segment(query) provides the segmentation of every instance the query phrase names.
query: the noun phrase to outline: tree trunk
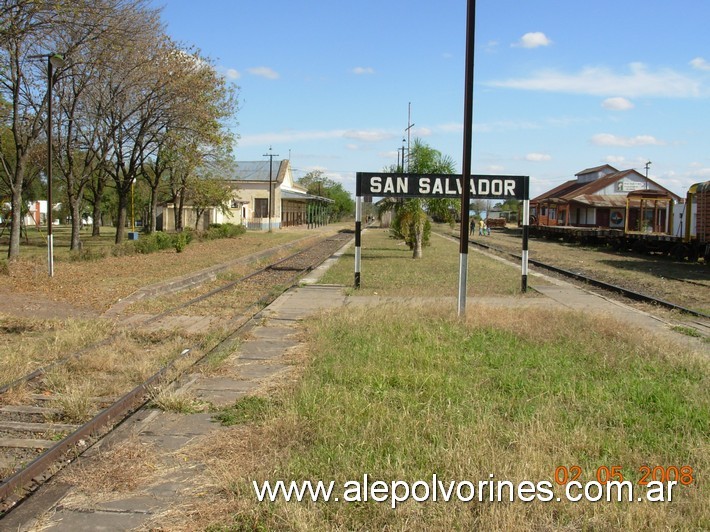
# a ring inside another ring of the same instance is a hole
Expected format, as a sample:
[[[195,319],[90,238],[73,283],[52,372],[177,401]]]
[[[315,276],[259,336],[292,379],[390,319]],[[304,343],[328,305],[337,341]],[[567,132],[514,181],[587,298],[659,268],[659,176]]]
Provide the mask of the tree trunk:
[[[18,259],[20,252],[21,226],[22,216],[22,196],[25,168],[25,158],[18,155],[18,157],[11,187],[12,192],[11,205],[11,222],[10,241],[8,251],[8,259],[13,260]]]
[[[82,222],[81,215],[82,196],[83,196],[84,187],[82,186],[76,195],[68,187],[68,198],[70,206],[72,221],[72,223],[70,250],[79,250],[81,245],[80,240],[80,230]]]
[[[154,187],[152,183],[151,184],[150,212],[150,218],[148,230],[150,234],[156,231],[157,223],[157,216],[158,196],[157,183]]]
[[[21,208],[22,204],[21,187],[13,187],[11,203],[11,220],[10,243],[8,251],[8,257],[11,261],[19,257],[21,233],[22,210]]]
[[[104,180],[100,178],[97,182],[94,193],[92,215],[93,221],[92,236],[100,236],[100,228],[102,224],[102,219],[101,204],[104,192]]]
[[[175,204],[175,230],[179,232],[183,230],[183,221],[184,199],[184,194],[180,193]]]
[[[415,241],[413,249],[413,259],[418,259],[422,258],[422,249],[423,231],[423,227],[420,227],[418,223],[415,229]]]
[[[127,199],[126,194],[119,194],[118,199],[119,200],[118,207],[118,217],[116,227],[116,232],[115,243],[119,244],[123,242],[125,231],[125,226],[127,218]]]

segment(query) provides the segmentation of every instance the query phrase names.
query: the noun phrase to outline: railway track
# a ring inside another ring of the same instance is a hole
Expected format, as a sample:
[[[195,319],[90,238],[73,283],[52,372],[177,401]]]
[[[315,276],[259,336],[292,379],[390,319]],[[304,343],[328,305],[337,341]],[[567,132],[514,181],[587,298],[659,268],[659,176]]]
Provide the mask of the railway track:
[[[174,331],[152,332],[145,337],[135,331],[118,333],[75,352],[48,366],[39,368],[10,384],[0,388],[0,464],[3,480],[0,486],[0,518],[32,493],[58,470],[86,450],[126,417],[149,402],[156,391],[177,379],[188,368],[230,349],[243,331],[262,308],[296,283],[302,276],[325,260],[352,238],[350,234],[338,233],[294,254],[233,280],[222,281],[221,285],[179,303],[133,326],[149,326],[188,310],[194,314],[209,311],[206,301],[219,308],[221,316],[211,335],[201,335],[196,339]],[[121,389],[110,386],[126,371],[140,375],[125,381]],[[149,351],[155,352],[160,362],[141,368]],[[92,393],[97,390],[111,390],[106,396]],[[120,363],[110,364],[110,360],[117,357]],[[127,337],[135,342],[127,345]],[[211,338],[219,333],[218,341]]]
[[[692,316],[708,319],[710,319],[710,315],[649,295],[614,284],[599,280],[581,273],[574,272],[537,260],[529,259],[529,263],[533,265],[576,280],[614,294],[620,294],[627,298],[640,302],[656,305],[667,309],[679,311]],[[473,245],[481,248],[521,260],[521,256],[510,251],[469,239],[469,245]]]

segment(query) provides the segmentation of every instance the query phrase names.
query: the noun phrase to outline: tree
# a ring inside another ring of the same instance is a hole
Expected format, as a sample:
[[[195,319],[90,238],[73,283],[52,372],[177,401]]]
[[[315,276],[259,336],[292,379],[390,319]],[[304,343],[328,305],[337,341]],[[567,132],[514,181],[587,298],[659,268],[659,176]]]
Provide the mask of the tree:
[[[232,198],[232,189],[224,180],[212,177],[200,178],[195,177],[190,182],[186,193],[187,197],[195,211],[195,229],[199,229],[199,222],[205,211],[209,208],[216,208],[225,215],[229,210],[229,205]]]
[[[165,57],[165,68],[170,82],[164,88],[166,100],[170,102],[160,119],[162,134],[155,138],[156,148],[153,155],[142,161],[142,176],[148,183],[151,189],[150,230],[154,230],[156,224],[159,187],[172,184],[173,199],[183,203],[182,192],[191,171],[176,180],[173,174],[179,165],[184,170],[205,166],[207,172],[209,167],[224,166],[225,159],[229,163],[233,139],[226,126],[235,114],[237,109],[236,90],[219,74],[211,63],[196,52],[189,53],[176,48]],[[186,166],[176,159],[182,156],[188,157],[190,163]]]
[[[344,217],[354,213],[355,204],[350,194],[343,188],[342,184],[324,176],[323,172],[319,170],[315,170],[308,173],[297,181],[299,184],[307,189],[309,194],[315,195],[331,199],[335,202],[329,205],[329,217],[331,221],[339,221]]]
[[[396,235],[407,243],[413,251],[413,259],[422,258],[422,248],[428,241],[427,225],[429,224],[427,212],[431,213],[446,221],[452,221],[459,200],[406,198],[401,202],[389,200],[381,201],[379,215],[388,210],[394,210],[393,228]],[[417,138],[410,151],[409,168],[409,173],[426,174],[449,174],[454,173],[454,163],[452,159]]]

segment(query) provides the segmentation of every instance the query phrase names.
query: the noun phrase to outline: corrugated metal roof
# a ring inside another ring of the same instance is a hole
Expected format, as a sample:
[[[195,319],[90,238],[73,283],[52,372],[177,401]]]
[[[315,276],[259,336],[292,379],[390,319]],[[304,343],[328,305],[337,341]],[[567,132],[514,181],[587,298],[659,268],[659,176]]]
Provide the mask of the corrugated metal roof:
[[[227,179],[237,181],[251,181],[268,182],[270,173],[270,161],[238,161],[232,175],[228,176]],[[274,161],[271,171],[271,180],[275,182],[280,175],[280,169],[282,165],[288,163],[287,159],[282,161]]]
[[[300,192],[289,190],[281,190],[281,199],[289,199],[307,201],[305,200],[318,201],[328,203],[335,203],[332,199]]]
[[[570,201],[585,204],[594,207],[620,207],[625,208],[626,204],[626,196],[620,195],[607,195],[583,194],[570,198]]]

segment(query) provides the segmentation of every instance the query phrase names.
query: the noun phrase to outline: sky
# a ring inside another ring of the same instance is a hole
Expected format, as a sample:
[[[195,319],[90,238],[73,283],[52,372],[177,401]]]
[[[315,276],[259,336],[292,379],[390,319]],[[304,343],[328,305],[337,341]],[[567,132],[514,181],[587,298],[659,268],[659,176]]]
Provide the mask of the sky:
[[[608,164],[620,170],[635,169],[651,178],[683,197],[690,185],[710,178],[710,0],[476,0],[472,172],[476,174],[531,176],[531,198],[571,178],[582,169]],[[290,159],[296,179],[317,169],[355,194],[355,172],[378,172],[398,162],[398,149],[417,138],[453,159],[460,173],[463,153],[466,0],[329,0],[155,0],[153,6],[161,8],[167,33],[179,43],[199,49],[238,90],[235,160],[267,160],[267,153]]]

